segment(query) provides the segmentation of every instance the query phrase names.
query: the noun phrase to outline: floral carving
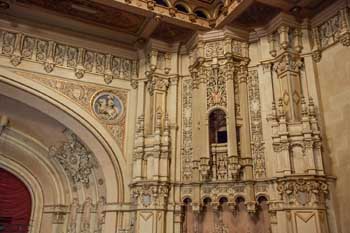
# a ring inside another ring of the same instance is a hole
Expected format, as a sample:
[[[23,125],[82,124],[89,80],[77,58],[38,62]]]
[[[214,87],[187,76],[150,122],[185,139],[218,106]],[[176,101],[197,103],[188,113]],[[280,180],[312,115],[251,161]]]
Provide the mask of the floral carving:
[[[37,42],[36,55],[36,60],[40,62],[44,62],[46,60],[49,47],[49,45],[48,41],[43,40],[39,40],[38,38]]]
[[[292,179],[286,178],[286,179],[279,181],[277,187],[277,191],[282,195],[282,199],[286,201],[289,200],[296,200],[299,204],[303,205],[307,205],[310,201],[314,200],[316,202],[322,201],[328,193],[328,184],[324,180],[320,180],[304,177],[306,178]]]
[[[326,47],[332,44],[338,40],[340,28],[340,17],[341,16],[337,15],[325,22],[321,25],[318,28],[320,34],[321,44],[322,47]]]
[[[205,44],[205,57],[209,57],[207,58],[222,56],[224,55],[224,46],[223,41],[219,41],[215,42],[209,42]]]
[[[248,91],[249,107],[251,127],[251,134],[252,152],[254,171],[255,176],[258,178],[264,177],[266,176],[265,165],[264,151],[263,134],[262,123],[260,94],[258,74],[257,71],[250,71],[248,79]]]
[[[31,37],[26,36],[23,40],[22,53],[23,58],[30,58],[32,57],[35,46],[35,39]]]
[[[227,104],[226,88],[226,84],[224,75],[224,71],[222,69],[218,68],[217,70],[213,69],[206,69],[205,72],[207,76],[207,107],[208,109],[214,106],[226,106]]]
[[[192,175],[192,120],[192,79],[188,79],[183,81],[183,97],[182,95],[183,102],[183,142],[182,160],[183,176],[183,180],[187,180],[191,179]]]
[[[86,72],[93,73],[97,75],[102,75],[105,79],[107,84],[111,82],[114,78],[126,80],[131,80],[132,76],[136,77],[137,62],[134,60],[123,58],[117,56],[101,54],[84,48],[73,47],[65,44],[45,40],[18,33],[3,31],[1,39],[2,43],[1,53],[6,56],[10,56],[10,61],[14,66],[18,66],[22,61],[23,59],[43,64],[44,70],[48,73],[52,72],[56,66],[72,70],[77,78],[83,78]]]
[[[136,186],[132,188],[132,196],[140,206],[147,208],[150,207],[159,207],[164,208],[164,207],[167,202],[168,197],[170,189],[168,185],[162,184],[154,185],[156,184],[149,184],[145,183]]]
[[[62,143],[59,147],[51,146],[49,149],[49,156],[55,159],[59,162],[66,172],[68,177],[70,178],[74,186],[78,184],[82,184],[86,187],[89,187],[90,181],[90,176],[92,173],[93,168],[97,166],[94,156],[79,140],[75,134],[67,130],[66,135],[69,141]]]

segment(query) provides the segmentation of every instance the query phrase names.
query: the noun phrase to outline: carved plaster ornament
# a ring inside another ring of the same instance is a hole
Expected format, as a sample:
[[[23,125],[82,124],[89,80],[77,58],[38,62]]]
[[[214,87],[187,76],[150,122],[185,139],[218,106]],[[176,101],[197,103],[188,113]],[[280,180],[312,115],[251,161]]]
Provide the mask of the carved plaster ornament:
[[[8,122],[8,117],[4,115],[0,115],[0,137],[2,133],[5,128],[8,124],[9,120]]]
[[[83,48],[79,48],[57,42],[29,36],[25,34],[6,31],[3,31],[0,40],[0,44],[2,44],[2,49],[1,53],[9,58],[12,65],[16,66],[20,65],[23,61],[29,61],[42,64],[44,69],[48,73],[50,73],[57,67],[73,70],[75,76],[79,79],[83,78],[86,72],[103,76],[107,85],[115,78],[126,80],[130,80],[132,76],[136,76],[137,61],[120,57],[109,54],[103,54]]]
[[[117,96],[111,93],[107,92],[101,92],[94,98],[93,103],[93,110],[96,116],[100,119],[109,122],[116,122],[119,116],[122,114],[123,110],[122,102],[120,100]]]
[[[250,71],[248,78],[248,95],[251,127],[251,143],[253,162],[254,173],[257,178],[265,177],[266,175],[265,158],[264,151],[263,132],[262,125],[261,104],[260,93],[258,71]]]
[[[90,177],[94,168],[97,167],[95,159],[93,154],[82,144],[74,133],[69,130],[68,129],[65,133],[69,141],[62,143],[59,147],[51,146],[49,149],[49,157],[53,158],[59,162],[64,169],[67,175],[71,180],[75,188],[77,184],[81,184],[88,188],[90,183]]]
[[[192,153],[193,149],[192,140],[192,90],[193,87],[191,78],[183,81],[183,86],[183,120],[184,124],[183,131],[183,150],[182,154],[183,174],[182,173],[183,177],[185,180],[190,180],[192,177]]]
[[[89,196],[85,201],[83,207],[83,211],[81,223],[81,228],[80,232],[83,233],[90,233],[90,227],[91,211],[93,207],[92,200]]]
[[[70,208],[70,213],[68,229],[67,233],[76,233],[77,216],[79,207],[79,202],[77,198],[74,198]]]
[[[96,228],[95,233],[101,233],[102,231],[102,226],[105,222],[105,207],[106,201],[104,196],[101,196],[99,199],[98,203],[96,205]]]

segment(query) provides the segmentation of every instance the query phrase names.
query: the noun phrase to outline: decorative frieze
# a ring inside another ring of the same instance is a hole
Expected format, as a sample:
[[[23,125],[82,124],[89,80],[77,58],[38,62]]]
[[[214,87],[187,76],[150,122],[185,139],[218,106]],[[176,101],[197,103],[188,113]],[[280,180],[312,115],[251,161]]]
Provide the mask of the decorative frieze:
[[[243,57],[244,55],[245,43],[240,41],[230,39],[226,40],[228,41],[224,40],[209,42],[205,43],[204,48],[204,58],[222,57],[226,54],[230,53],[235,55],[236,56]]]
[[[40,38],[36,38],[20,33],[2,30],[0,40],[2,46],[0,49],[1,55],[9,57],[12,65],[17,66],[21,64],[23,60],[42,64],[45,72],[50,73],[54,70],[55,66],[72,70],[77,78],[83,78],[85,73],[89,73],[103,76],[106,83],[110,83],[114,79],[130,80],[137,75],[137,65],[136,60],[132,60],[109,54],[105,54],[83,48],[76,47],[58,42]]]
[[[263,132],[262,124],[261,105],[260,92],[259,83],[258,72],[254,70],[249,72],[248,83],[248,88],[249,110],[250,115],[251,143],[251,148],[253,161],[254,175],[257,178],[262,178],[266,176],[265,159],[264,151]]]
[[[313,36],[313,50],[312,55],[315,62],[319,62],[321,58],[322,49],[323,50],[334,44],[338,42],[345,46],[350,46],[350,22],[349,7],[344,7],[346,8],[341,9],[338,13],[326,21],[319,25],[313,28],[312,32]]]
[[[282,179],[277,182],[277,190],[281,195],[282,200],[287,204],[296,206],[301,205],[301,206],[310,205],[320,205],[325,202],[325,198],[328,194],[328,184],[324,179],[315,177],[309,177],[305,177],[293,178],[294,177],[286,178]]]
[[[169,194],[170,189],[169,185],[165,184],[139,183],[141,184],[138,184],[132,185],[132,197],[136,203],[137,203],[140,208],[157,208],[164,209],[166,206]]]

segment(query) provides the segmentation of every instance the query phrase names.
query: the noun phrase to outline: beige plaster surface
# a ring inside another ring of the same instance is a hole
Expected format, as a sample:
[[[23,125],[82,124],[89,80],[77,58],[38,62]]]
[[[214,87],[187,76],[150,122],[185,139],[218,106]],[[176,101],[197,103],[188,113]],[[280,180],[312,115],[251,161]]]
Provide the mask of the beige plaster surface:
[[[326,172],[337,177],[334,196],[336,216],[337,214],[339,232],[346,233],[350,232],[348,225],[350,221],[349,185],[350,163],[349,151],[350,151],[350,63],[350,48],[338,44],[326,50],[322,55],[322,60],[317,66],[318,71],[319,89],[321,100],[321,116],[323,116],[323,134],[327,136],[324,138],[325,164]]]

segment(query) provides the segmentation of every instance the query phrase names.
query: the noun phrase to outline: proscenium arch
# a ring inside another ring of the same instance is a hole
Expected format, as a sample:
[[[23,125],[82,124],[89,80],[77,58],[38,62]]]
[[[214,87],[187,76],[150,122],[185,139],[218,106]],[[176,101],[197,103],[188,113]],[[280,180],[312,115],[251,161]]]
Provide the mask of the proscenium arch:
[[[106,187],[106,202],[124,202],[126,194],[127,186],[124,175],[126,172],[127,165],[117,144],[109,133],[98,121],[98,120],[83,110],[77,111],[80,107],[76,104],[55,91],[29,79],[18,75],[3,68],[0,68],[0,93],[3,95],[21,102],[44,113],[69,128],[88,146],[92,144],[97,151],[93,151],[100,166],[103,166],[104,180]],[[112,178],[111,174],[114,174],[115,179]]]
[[[11,173],[21,180],[27,188],[31,196],[32,205],[31,216],[31,221],[35,220],[36,224],[31,225],[29,232],[34,233],[39,233],[41,228],[43,211],[44,201],[44,196],[42,188],[37,178],[33,176],[31,172],[24,168],[19,164],[14,161],[7,158],[2,158],[0,161],[0,167]]]

